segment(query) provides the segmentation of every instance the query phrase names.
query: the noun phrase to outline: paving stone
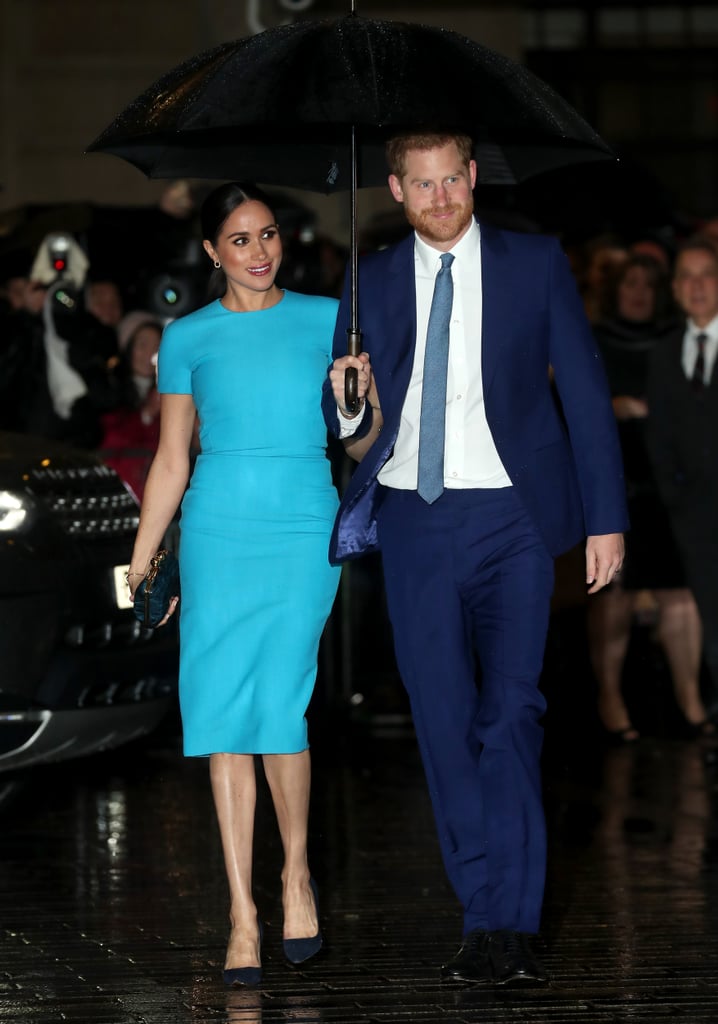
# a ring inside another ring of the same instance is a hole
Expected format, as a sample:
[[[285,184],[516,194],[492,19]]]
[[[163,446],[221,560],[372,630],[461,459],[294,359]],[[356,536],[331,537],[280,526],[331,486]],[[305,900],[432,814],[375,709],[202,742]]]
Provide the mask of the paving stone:
[[[280,844],[265,784],[260,785],[257,828],[256,895],[265,928],[263,984],[259,991],[226,991],[220,977],[227,931],[227,891],[205,760],[183,760],[172,724],[142,745],[38,773],[17,805],[5,811],[0,826],[0,1024],[216,1024],[451,1022],[485,1024],[593,1024],[672,1020],[695,1024],[718,1021],[718,816],[718,770],[711,744],[682,742],[660,735],[626,749],[606,749],[576,731],[577,721],[552,717],[547,722],[545,784],[549,842],[549,872],[541,951],[552,978],[550,986],[463,987],[442,983],[437,969],[459,946],[460,911],[444,878],[425,784],[410,729],[375,736],[367,725],[330,721],[314,743],[311,861],[318,883],[326,951],[316,962],[296,970],[286,964],[281,951]]]

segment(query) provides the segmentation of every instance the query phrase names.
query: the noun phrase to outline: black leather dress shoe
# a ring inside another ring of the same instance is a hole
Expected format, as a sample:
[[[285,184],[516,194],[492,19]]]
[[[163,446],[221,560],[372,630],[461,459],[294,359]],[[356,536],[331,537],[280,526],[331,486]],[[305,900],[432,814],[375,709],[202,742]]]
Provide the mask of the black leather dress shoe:
[[[493,975],[488,953],[488,932],[481,930],[474,930],[465,936],[455,957],[440,968],[442,980],[470,982],[493,982]]]
[[[507,930],[490,932],[486,946],[494,980],[498,985],[515,980],[524,980],[542,982],[548,982],[548,974],[531,949],[529,934]]]

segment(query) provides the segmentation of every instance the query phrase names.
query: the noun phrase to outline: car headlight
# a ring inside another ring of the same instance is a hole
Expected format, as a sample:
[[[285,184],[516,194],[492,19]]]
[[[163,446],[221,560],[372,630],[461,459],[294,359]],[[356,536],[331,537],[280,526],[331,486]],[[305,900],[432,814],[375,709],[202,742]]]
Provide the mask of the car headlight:
[[[32,505],[31,499],[24,494],[5,490],[0,490],[0,531],[6,532],[14,532],[26,528],[29,524],[29,516]]]

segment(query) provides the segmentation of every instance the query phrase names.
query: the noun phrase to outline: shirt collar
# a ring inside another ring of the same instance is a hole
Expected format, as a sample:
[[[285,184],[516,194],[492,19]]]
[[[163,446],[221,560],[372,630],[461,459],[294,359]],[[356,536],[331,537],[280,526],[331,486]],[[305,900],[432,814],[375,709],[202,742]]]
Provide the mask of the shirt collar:
[[[468,230],[450,251],[459,261],[478,259],[480,254],[480,229],[478,223],[474,217]],[[429,245],[415,233],[415,254],[421,269],[426,276],[432,277],[436,275],[442,252]]]
[[[698,327],[692,319],[688,318],[687,324],[690,337],[695,339],[700,333],[707,335],[710,342],[714,341],[718,336],[718,315],[703,327]]]

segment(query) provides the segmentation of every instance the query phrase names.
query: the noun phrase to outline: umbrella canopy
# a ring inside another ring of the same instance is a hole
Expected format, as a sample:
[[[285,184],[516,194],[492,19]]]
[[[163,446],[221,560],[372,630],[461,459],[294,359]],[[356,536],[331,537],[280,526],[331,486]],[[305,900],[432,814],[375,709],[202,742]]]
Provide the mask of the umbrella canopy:
[[[481,182],[507,185],[558,166],[614,157],[609,148],[566,101],[521,65],[457,33],[417,24],[366,19],[353,14],[339,19],[297,22],[215,47],[172,69],[141,95],[90,145],[89,150],[121,156],[150,176],[241,179],[326,192],[351,190],[351,323],[348,333],[348,351],[355,356],[361,351],[361,334],[357,321],[357,265],[356,188],[386,183],[385,138],[406,129],[457,131],[473,136]],[[355,369],[347,373],[346,407],[357,408]]]
[[[613,157],[610,149],[566,101],[520,64],[452,31],[415,24],[367,19],[354,14],[334,20],[302,21],[217,46],[169,71],[124,110],[88,149],[121,156],[152,177],[189,177],[250,180],[326,192],[352,188],[352,149],[348,126],[356,128],[356,180],[359,187],[385,184],[387,172],[382,148],[387,136],[408,128],[459,130],[474,137],[481,182],[507,185],[558,166]]]

